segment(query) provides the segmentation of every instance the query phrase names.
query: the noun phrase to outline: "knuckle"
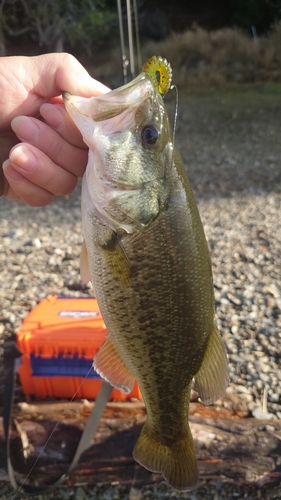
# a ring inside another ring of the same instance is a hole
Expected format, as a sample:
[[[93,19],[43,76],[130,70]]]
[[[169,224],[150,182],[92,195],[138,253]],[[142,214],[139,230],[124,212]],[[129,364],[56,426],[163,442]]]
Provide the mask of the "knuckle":
[[[54,200],[55,196],[50,193],[46,197],[38,199],[37,198],[33,199],[27,198],[29,199],[24,200],[24,203],[31,207],[41,207],[45,206],[49,204]]]
[[[62,59],[64,63],[74,65],[76,60],[75,57],[73,55],[67,52],[64,52],[60,54],[60,56]]]
[[[55,140],[52,142],[50,152],[51,150],[51,157],[53,161],[59,161],[60,164],[60,157],[62,156],[63,150],[63,143],[62,139],[57,138],[59,139]]]
[[[76,58],[71,54],[67,52],[64,52],[60,54],[60,55],[63,66],[64,66],[70,69],[71,68],[76,69],[81,66],[80,65],[80,64]]]
[[[69,177],[68,182],[63,184],[60,189],[60,193],[59,194],[63,196],[66,195],[70,194],[73,191],[77,184],[78,179],[72,175],[73,176]]]

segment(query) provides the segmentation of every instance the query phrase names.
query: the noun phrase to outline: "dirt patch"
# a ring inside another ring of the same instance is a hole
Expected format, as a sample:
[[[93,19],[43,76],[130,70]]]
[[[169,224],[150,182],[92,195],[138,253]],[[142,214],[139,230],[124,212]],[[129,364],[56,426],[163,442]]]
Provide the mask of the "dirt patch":
[[[228,196],[235,192],[266,190],[275,190],[280,191],[281,187],[281,86],[276,84],[267,84],[233,91],[216,92],[208,95],[194,96],[185,96],[181,92],[179,99],[179,108],[176,137],[190,180],[195,191],[200,197],[221,196]],[[169,103],[170,110],[174,107]]]

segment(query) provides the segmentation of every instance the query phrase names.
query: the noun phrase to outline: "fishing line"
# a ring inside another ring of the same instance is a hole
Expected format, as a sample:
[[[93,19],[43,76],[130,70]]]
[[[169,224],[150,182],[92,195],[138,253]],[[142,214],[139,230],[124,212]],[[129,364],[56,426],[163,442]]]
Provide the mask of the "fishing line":
[[[46,448],[52,437],[65,416],[68,409],[70,405],[75,398],[78,392],[89,375],[93,367],[91,366],[80,384],[69,402],[63,412],[61,419],[57,421],[51,433],[45,443],[40,453],[36,459],[30,470],[14,494],[11,498],[11,500],[15,500],[16,497],[20,492],[34,469]]]
[[[139,32],[138,13],[137,5],[137,1],[135,0],[133,0],[134,16],[135,23],[135,27],[136,47],[137,53],[138,69],[138,73],[140,73],[142,65],[141,56],[141,49]]]
[[[128,77],[127,70],[129,62],[126,55],[125,46],[124,32],[123,25],[122,13],[121,4],[121,0],[117,0],[118,17],[119,21],[119,28],[120,38],[121,52],[122,62],[123,76],[124,84],[128,83]]]
[[[141,48],[139,30],[137,0],[126,0],[127,27],[126,34],[126,38],[127,44],[125,43],[125,39],[122,13],[121,0],[117,0],[117,7],[119,24],[119,28],[121,52],[123,75],[124,84],[128,84],[128,80],[135,78],[136,65],[138,67],[138,72],[140,72],[141,66]],[[129,54],[128,58],[126,54],[126,44]],[[136,58],[135,55],[134,42],[136,46]],[[128,67],[130,71],[130,78],[128,72]],[[133,30],[133,19],[134,21],[134,33]]]
[[[127,12],[128,32],[129,53],[130,63],[131,80],[132,79],[134,79],[135,75],[134,51],[133,42],[132,24],[131,7],[131,0],[127,0]]]
[[[175,110],[173,128],[173,138],[172,142],[173,150],[174,152],[175,137],[177,120],[178,116],[178,106],[179,102],[178,89],[176,85],[173,85],[169,88],[172,90],[176,89],[175,90],[176,94],[176,99]]]

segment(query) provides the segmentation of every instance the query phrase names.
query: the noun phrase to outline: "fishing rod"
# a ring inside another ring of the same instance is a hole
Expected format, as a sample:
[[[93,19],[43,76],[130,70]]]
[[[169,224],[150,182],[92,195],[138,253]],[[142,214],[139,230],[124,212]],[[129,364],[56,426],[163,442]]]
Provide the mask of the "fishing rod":
[[[141,60],[141,52],[139,32],[137,0],[126,0],[127,33],[127,40],[128,48],[126,48],[123,18],[121,0],[117,0],[117,5],[119,25],[120,41],[122,65],[123,77],[124,84],[135,78],[136,74],[135,63],[135,50],[134,45],[136,45],[137,61],[137,70],[139,73],[142,65]],[[129,52],[129,56],[127,56],[127,51]],[[132,28],[134,23],[134,29]]]

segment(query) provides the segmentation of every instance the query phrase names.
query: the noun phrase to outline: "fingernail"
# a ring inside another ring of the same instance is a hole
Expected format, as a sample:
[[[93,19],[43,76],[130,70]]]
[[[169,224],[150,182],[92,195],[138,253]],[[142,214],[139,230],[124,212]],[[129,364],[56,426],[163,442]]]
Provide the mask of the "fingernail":
[[[36,124],[31,118],[23,116],[19,116],[19,117],[14,118],[11,123],[11,127],[16,134],[21,140],[29,142],[32,142],[36,140],[40,131],[38,126]]]
[[[50,125],[54,128],[57,129],[64,123],[65,119],[60,109],[60,106],[47,103],[44,103],[40,108],[40,113],[42,116],[47,122]]]
[[[5,170],[8,166],[10,162],[8,158],[7,160],[4,161],[2,165],[2,168],[4,172]]]
[[[76,95],[85,95],[93,96],[97,96],[108,92],[112,90],[100,82],[91,77],[89,73],[85,69],[81,67],[80,63],[78,63],[76,71],[73,72],[72,79],[72,87],[77,86],[79,94]],[[65,90],[73,93],[73,92],[65,86]],[[75,93],[76,94],[77,90]]]
[[[92,95],[97,96],[106,93],[110,92],[111,89],[100,82],[94,79],[89,75],[86,77],[85,77],[83,82],[85,86],[85,87],[89,87],[91,89]],[[81,86],[81,82],[80,80],[80,84]]]
[[[17,171],[11,163],[10,160],[6,160],[2,165],[3,170],[8,181],[8,182],[11,180],[16,181],[20,181],[23,179],[23,175],[19,174],[21,173]]]
[[[30,172],[34,170],[37,166],[38,162],[36,157],[27,146],[26,146],[22,144],[20,145],[15,147],[10,153],[9,159],[13,164],[14,168],[25,171],[26,172]]]

